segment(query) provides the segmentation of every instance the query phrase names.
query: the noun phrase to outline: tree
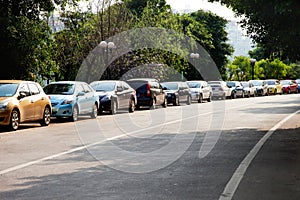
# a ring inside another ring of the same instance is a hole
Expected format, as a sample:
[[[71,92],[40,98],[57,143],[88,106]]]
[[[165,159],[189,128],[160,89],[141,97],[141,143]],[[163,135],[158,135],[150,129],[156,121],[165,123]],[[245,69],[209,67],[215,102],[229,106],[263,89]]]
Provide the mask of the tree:
[[[229,39],[228,38],[228,34],[225,30],[226,24],[227,24],[227,20],[214,14],[210,12],[206,12],[202,10],[193,13],[191,13],[191,17],[193,18],[199,23],[204,25],[207,32],[211,35],[211,39],[210,39],[212,43],[208,46],[200,40],[199,33],[194,35],[198,38],[199,43],[204,45],[204,46],[216,64],[220,72],[220,73],[225,75],[226,69],[226,65],[228,62],[228,56],[232,55],[233,51],[233,47],[228,43]],[[204,41],[208,41],[208,38],[204,38]],[[204,35],[203,33],[202,38]]]
[[[51,35],[51,31],[47,23],[47,19],[49,12],[53,10],[54,6],[51,0],[34,0],[30,1],[24,0],[19,1],[9,0],[0,0],[0,41],[1,45],[0,48],[1,70],[8,73],[1,73],[0,78],[3,79],[34,79],[32,80],[41,79],[36,77],[42,77],[47,78],[46,75],[48,70],[53,71],[57,71],[57,66],[52,57],[53,52],[54,42]],[[64,0],[60,1],[56,0],[55,2],[64,7],[69,0]],[[72,0],[72,2],[76,2],[76,0]]]
[[[300,59],[300,4],[299,0],[255,0],[257,1],[249,0],[210,0],[211,2],[216,1],[220,2],[231,8],[239,16],[245,17],[240,22],[242,26],[247,29],[248,34],[256,43],[261,45],[264,47],[265,53],[269,57],[276,57],[284,60],[288,59],[292,61],[296,61]]]

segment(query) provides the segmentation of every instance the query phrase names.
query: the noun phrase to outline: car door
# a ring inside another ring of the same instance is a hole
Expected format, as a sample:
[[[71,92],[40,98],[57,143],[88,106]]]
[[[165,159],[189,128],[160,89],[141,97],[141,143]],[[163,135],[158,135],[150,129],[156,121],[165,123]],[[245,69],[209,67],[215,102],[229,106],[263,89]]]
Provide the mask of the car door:
[[[116,88],[116,92],[118,104],[119,109],[121,109],[125,108],[128,104],[125,103],[127,103],[126,98],[126,91],[124,89],[122,82],[118,81],[120,82],[117,82]]]
[[[93,107],[95,103],[95,95],[91,87],[86,83],[82,83],[82,85],[84,89],[85,104],[86,110],[87,113],[91,113],[93,111]]]
[[[205,99],[209,98],[210,92],[208,85],[206,82],[202,82],[201,85],[203,97]]]
[[[32,105],[34,108],[34,119],[37,120],[42,119],[44,109],[45,105],[45,98],[42,94],[41,96],[41,92],[39,88],[36,83],[28,83],[28,85],[31,95],[31,99]]]
[[[128,109],[127,108],[129,107],[129,103],[133,92],[133,88],[132,90],[129,85],[126,83],[122,81],[121,83],[122,83],[124,91],[124,108]]]
[[[88,106],[86,98],[85,90],[84,89],[83,84],[81,84],[77,83],[76,86],[75,92],[77,105],[78,105],[79,111],[78,109],[79,114],[83,114],[88,112]]]
[[[20,87],[19,88],[19,93],[22,93],[26,95],[26,96],[20,99],[19,102],[19,106],[21,114],[21,121],[27,121],[34,120],[35,115],[34,112],[34,106],[31,95],[29,88],[27,83],[21,83]]]

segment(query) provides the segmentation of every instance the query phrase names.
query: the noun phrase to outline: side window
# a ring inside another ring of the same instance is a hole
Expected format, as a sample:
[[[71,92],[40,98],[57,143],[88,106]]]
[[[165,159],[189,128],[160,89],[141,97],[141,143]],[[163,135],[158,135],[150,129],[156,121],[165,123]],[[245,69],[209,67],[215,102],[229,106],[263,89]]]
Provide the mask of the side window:
[[[84,88],[82,84],[81,84],[77,86],[77,90],[78,94],[80,92],[85,92]]]
[[[91,88],[86,84],[82,84],[83,88],[84,88],[84,92],[87,93],[92,92]]]
[[[33,83],[29,83],[28,85],[31,93],[32,95],[36,95],[40,93],[40,91],[37,85]]]
[[[123,89],[123,87],[121,83],[119,82],[117,85],[117,91],[122,91]]]
[[[26,95],[26,96],[30,96],[30,94],[31,96],[30,91],[27,84],[22,84],[20,87],[19,93],[20,92],[27,94]]]
[[[122,83],[124,90],[128,90],[129,88],[129,86],[124,82]]]

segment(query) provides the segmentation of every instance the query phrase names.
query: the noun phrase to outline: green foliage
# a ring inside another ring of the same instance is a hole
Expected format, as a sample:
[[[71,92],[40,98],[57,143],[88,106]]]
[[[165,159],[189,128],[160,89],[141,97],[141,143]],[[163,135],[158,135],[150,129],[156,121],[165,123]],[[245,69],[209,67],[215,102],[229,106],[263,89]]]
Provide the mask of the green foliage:
[[[246,16],[241,22],[242,27],[246,28],[249,35],[253,38],[255,42],[263,46],[267,56],[264,58],[273,57],[271,58],[277,57],[283,59],[288,59],[292,61],[296,61],[300,59],[300,51],[299,53],[300,45],[300,5],[299,0],[255,0],[257,1],[249,0],[209,0],[212,1],[218,1],[232,8],[235,13],[239,16]]]
[[[293,73],[295,77],[296,76],[294,72],[291,70],[295,70],[297,65],[292,65],[293,67],[287,65],[278,59],[261,59],[255,63],[254,70],[254,79],[279,79],[292,78]],[[245,81],[253,79],[252,78],[252,67],[250,63],[250,59],[249,57],[241,56],[237,56],[229,65],[228,63],[227,69],[228,79],[231,80]]]

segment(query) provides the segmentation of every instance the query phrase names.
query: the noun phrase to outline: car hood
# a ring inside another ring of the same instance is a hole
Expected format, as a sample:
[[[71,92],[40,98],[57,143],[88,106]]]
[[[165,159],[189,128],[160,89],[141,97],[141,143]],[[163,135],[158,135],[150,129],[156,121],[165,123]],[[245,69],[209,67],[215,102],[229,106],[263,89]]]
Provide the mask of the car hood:
[[[113,95],[114,92],[112,91],[99,91],[101,92],[97,92],[95,93],[99,96],[109,96]]]
[[[269,88],[276,88],[276,86],[274,85],[268,85]]]
[[[164,90],[165,93],[177,93],[179,91],[175,90]]]
[[[47,95],[50,97],[50,101],[53,102],[59,102],[66,99],[73,99],[73,95]]]
[[[201,88],[190,88],[190,91],[195,92],[201,91]]]
[[[11,100],[13,97],[0,97],[0,104],[3,103],[5,103]]]
[[[282,87],[286,87],[291,86],[287,84],[283,84]]]

